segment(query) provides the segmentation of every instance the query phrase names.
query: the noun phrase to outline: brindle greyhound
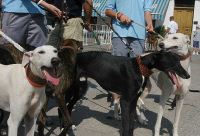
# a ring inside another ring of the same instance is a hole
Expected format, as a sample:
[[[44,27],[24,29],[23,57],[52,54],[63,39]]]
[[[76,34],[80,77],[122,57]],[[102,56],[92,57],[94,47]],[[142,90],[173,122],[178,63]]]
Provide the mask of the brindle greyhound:
[[[52,86],[50,90],[53,89],[53,96],[55,96],[57,103],[59,108],[58,108],[61,124],[61,125],[63,128],[61,134],[60,132],[60,136],[65,136],[67,132],[68,129],[73,125],[70,114],[66,106],[65,99],[65,95],[69,93],[69,88],[73,82],[74,81],[75,67],[75,60],[77,52],[79,52],[80,51],[78,45],[77,47],[76,41],[69,39],[71,40],[65,40],[60,48],[59,54],[58,54],[61,59],[62,66],[61,70],[62,72],[62,76],[61,76],[59,85],[52,88]],[[46,121],[46,119],[47,119],[45,114],[47,110],[48,99],[50,95],[47,95],[47,100],[45,105],[42,110],[39,117],[38,130],[39,135],[42,136],[44,135],[44,129]]]

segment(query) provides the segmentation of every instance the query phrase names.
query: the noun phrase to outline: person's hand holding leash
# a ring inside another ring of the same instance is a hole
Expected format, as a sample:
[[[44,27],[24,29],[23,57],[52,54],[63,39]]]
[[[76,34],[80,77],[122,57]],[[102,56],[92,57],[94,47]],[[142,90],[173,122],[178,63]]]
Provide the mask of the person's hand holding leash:
[[[50,12],[54,15],[59,18],[61,18],[62,14],[63,14],[62,11],[53,5],[52,4],[48,4],[48,6],[46,7],[48,10]]]
[[[116,19],[120,22],[127,25],[130,25],[132,22],[130,18],[124,14],[120,12],[117,12],[116,15]]]
[[[149,32],[154,32],[154,29],[152,24],[148,24],[146,27],[146,30]]]
[[[59,18],[61,18],[62,14],[63,14],[62,11],[55,6],[46,2],[43,0],[32,0],[32,1],[37,3],[39,5],[43,6],[45,8],[54,15]]]

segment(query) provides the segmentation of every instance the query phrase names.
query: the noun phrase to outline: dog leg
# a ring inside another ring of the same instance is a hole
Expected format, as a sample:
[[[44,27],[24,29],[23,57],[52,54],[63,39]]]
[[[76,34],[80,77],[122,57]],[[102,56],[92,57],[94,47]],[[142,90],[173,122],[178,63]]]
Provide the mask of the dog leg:
[[[0,126],[2,122],[4,117],[4,111],[0,109]]]
[[[136,117],[137,119],[136,109],[138,98],[137,99],[133,99],[130,106],[130,133],[133,135],[135,120]]]
[[[159,136],[161,124],[162,117],[164,112],[165,107],[165,103],[169,97],[171,93],[172,87],[171,89],[169,88],[170,89],[165,89],[162,93],[160,97],[159,110],[157,113],[157,119],[156,123],[155,128],[154,136]]]
[[[112,92],[112,96],[114,100],[113,104],[114,106],[114,118],[117,120],[121,120],[121,117],[119,116],[120,104],[120,96],[117,94]]]
[[[14,101],[10,103],[10,115],[7,122],[8,126],[8,136],[17,136],[18,132],[18,128],[20,124],[20,123],[27,112],[28,106],[29,105],[24,104],[21,100],[20,102],[20,98],[18,101],[11,97],[10,99],[11,99]]]
[[[148,124],[148,120],[145,116],[143,112],[146,108],[145,109],[144,101],[143,101],[147,96],[150,92],[152,87],[152,85],[150,81],[151,80],[148,80],[146,86],[143,91],[137,102],[136,112],[137,114],[138,122],[143,125],[147,125]],[[140,110],[142,109],[143,111]]]
[[[38,121],[39,119],[38,126],[38,132],[39,136],[44,136],[44,130],[47,118],[46,113],[48,105],[49,97],[45,97],[47,98],[45,103],[39,115]]]
[[[120,103],[121,107],[122,121],[122,136],[133,136],[133,131],[131,131],[130,120],[130,102],[127,102],[129,101],[122,99],[124,98],[121,98]]]
[[[56,94],[57,102],[61,112],[62,116],[64,120],[64,125],[63,123],[64,127],[64,128],[61,133],[60,136],[65,136],[69,128],[73,125],[72,122],[71,117],[65,103],[65,95],[60,93],[61,94]]]
[[[179,94],[179,96],[176,96],[176,105],[175,118],[173,126],[173,136],[178,136],[178,125],[180,117],[181,109],[182,111],[183,101],[184,101],[183,96],[182,98]]]
[[[33,104],[28,110],[25,116],[24,115],[25,131],[25,135],[28,136],[34,136],[34,133],[36,125],[36,121],[40,112],[46,101],[46,96],[45,92],[41,92],[42,94],[41,93],[40,99],[36,99],[39,100]]]
[[[25,127],[25,136],[33,136],[34,134],[35,127],[36,123],[36,117],[31,117],[31,116],[27,114],[24,119]]]
[[[81,79],[80,77],[78,83],[75,83],[71,89],[68,91],[75,92],[72,94],[74,95],[70,97],[70,100],[69,101],[65,101],[69,103],[67,106],[68,110],[71,116],[71,113],[75,104],[77,103],[77,101],[81,99],[86,94],[88,87],[87,79],[86,77],[82,77]],[[66,93],[66,96],[68,96],[68,93]],[[71,98],[72,97],[72,100]]]
[[[24,115],[25,114],[21,114],[20,116],[20,113],[16,114],[14,113],[10,113],[10,115],[7,122],[8,126],[8,136],[17,136],[18,132],[18,128],[22,119]]]

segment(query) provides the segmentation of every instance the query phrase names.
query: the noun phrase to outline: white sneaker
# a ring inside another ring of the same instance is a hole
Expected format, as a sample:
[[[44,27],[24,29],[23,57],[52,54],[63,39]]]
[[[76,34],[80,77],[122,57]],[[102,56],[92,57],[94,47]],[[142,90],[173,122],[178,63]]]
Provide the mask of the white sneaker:
[[[191,54],[195,55],[197,53],[194,52]]]

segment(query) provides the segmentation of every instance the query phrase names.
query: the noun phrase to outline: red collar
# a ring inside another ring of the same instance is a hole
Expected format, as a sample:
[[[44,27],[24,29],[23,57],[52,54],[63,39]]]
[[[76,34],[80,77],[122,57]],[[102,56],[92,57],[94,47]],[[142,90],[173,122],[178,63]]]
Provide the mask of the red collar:
[[[30,65],[28,64],[24,66],[26,74],[27,79],[32,86],[36,88],[41,88],[45,86],[46,86],[47,82],[45,79],[40,78],[40,77],[33,74],[30,68]]]
[[[145,77],[149,77],[153,72],[143,64],[141,63],[141,59],[139,55],[136,59],[137,63],[138,63],[141,74]]]
[[[191,52],[189,50],[188,53],[186,55],[182,55],[180,58],[182,62],[183,61],[190,57],[191,56]]]

